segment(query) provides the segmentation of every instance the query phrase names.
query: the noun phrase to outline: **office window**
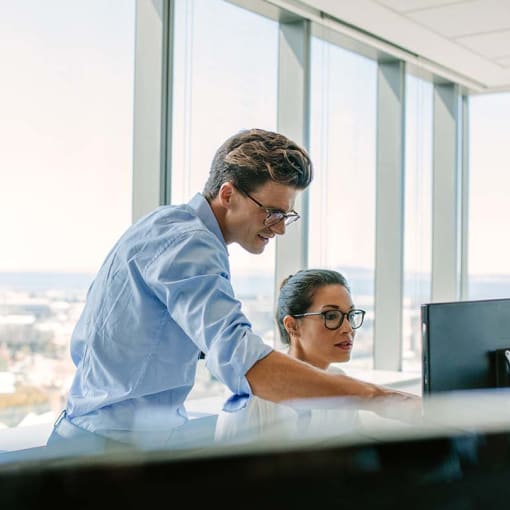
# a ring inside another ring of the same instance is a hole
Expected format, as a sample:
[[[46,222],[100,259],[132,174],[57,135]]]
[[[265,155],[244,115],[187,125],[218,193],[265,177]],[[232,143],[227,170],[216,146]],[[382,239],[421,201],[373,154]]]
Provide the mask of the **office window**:
[[[431,235],[432,215],[431,202],[432,178],[432,84],[407,73],[406,81],[405,189],[404,258],[403,320],[402,329],[403,340],[402,361],[403,370],[421,371],[421,304],[430,301],[431,295]]]
[[[508,239],[508,218],[510,214],[510,203],[509,199],[510,189],[510,156],[507,143],[510,139],[510,93],[469,97],[469,164],[468,267],[468,294],[470,299],[506,297],[510,296],[510,243]]]
[[[175,15],[172,177],[172,203],[186,202],[197,192],[203,189],[216,148],[227,138],[242,129],[253,127],[276,131],[277,90],[278,24],[257,14],[220,0],[178,0],[176,4]],[[263,336],[266,342],[273,345],[273,331],[274,269],[275,245],[272,241],[261,255],[251,255],[236,244],[229,245],[230,261],[233,287],[255,331]],[[191,396],[200,396],[211,391],[208,371],[202,371]]]
[[[0,154],[0,230],[2,237],[0,263],[0,426],[11,427],[53,418],[61,409],[74,370],[69,355],[69,343],[72,330],[82,308],[88,286],[107,252],[131,220],[132,120],[134,52],[134,1],[120,0],[47,1],[26,0],[19,2],[1,2],[0,7],[2,82],[0,98],[0,136],[2,143]]]
[[[377,66],[375,62],[334,45],[316,37],[312,37],[310,149],[317,173],[310,189],[308,266],[313,267],[325,267],[338,270],[348,278],[356,305],[368,311],[364,324],[357,334],[351,362],[353,366],[371,367],[373,363],[374,281],[375,203],[376,95]]]

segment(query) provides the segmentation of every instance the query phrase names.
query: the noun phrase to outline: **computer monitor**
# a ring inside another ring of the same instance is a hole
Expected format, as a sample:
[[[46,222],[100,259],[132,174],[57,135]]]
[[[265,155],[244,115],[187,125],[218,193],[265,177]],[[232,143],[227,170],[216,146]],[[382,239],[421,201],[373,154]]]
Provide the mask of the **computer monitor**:
[[[422,382],[423,396],[441,392],[493,388],[510,386],[510,298],[422,304],[421,309],[423,377]]]

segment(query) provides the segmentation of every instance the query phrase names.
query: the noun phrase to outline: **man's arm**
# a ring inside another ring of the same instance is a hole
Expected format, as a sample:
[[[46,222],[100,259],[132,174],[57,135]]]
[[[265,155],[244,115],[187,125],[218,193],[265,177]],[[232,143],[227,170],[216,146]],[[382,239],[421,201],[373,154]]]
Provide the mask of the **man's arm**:
[[[307,363],[277,351],[272,351],[271,353],[254,364],[246,375],[251,388],[254,394],[264,399],[276,402],[301,398],[308,398],[348,396],[355,396],[367,398],[382,396],[382,391],[380,387],[374,384],[358,380],[342,374],[332,374],[314,367]]]
[[[345,375],[329,373],[277,351],[271,353],[254,364],[246,375],[251,388],[254,394],[264,399],[276,402],[300,399],[330,397],[353,397],[357,399],[360,408],[371,410],[382,415],[392,414],[392,410],[388,408],[388,404],[405,404],[407,408],[405,412],[410,417],[405,420],[413,421],[421,417],[421,398],[413,394],[362,381]]]

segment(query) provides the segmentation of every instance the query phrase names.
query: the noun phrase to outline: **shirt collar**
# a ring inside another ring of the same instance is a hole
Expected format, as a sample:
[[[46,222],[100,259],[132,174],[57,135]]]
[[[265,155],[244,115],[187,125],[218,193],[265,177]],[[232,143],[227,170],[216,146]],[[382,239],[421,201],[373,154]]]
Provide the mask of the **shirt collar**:
[[[222,233],[218,222],[214,214],[210,205],[204,196],[198,191],[194,196],[188,203],[191,208],[196,211],[197,216],[198,216],[209,230],[214,233],[223,244],[227,247]]]

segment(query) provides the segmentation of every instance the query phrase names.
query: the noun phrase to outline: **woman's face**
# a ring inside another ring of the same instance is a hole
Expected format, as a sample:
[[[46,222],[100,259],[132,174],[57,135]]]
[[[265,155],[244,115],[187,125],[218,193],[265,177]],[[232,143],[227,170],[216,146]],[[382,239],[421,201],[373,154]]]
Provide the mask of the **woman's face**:
[[[291,340],[290,354],[315,366],[325,369],[333,362],[346,362],[350,359],[355,333],[345,315],[339,328],[335,330],[326,329],[322,315],[314,315],[298,318],[286,317],[286,322],[289,326],[288,329]],[[312,304],[306,312],[321,312],[331,310],[339,310],[345,313],[355,308],[350,294],[345,287],[339,284],[333,284],[319,287],[314,293]]]

